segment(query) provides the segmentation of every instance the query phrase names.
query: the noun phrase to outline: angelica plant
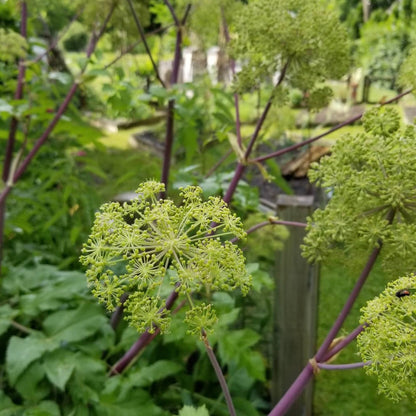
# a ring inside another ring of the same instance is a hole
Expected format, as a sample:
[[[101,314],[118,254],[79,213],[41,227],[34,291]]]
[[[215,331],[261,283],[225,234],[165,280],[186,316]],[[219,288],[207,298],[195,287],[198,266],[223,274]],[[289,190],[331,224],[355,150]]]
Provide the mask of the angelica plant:
[[[299,0],[260,0],[250,3],[244,7],[235,19],[235,33],[232,43],[232,53],[246,63],[238,75],[236,84],[239,90],[246,90],[258,86],[260,82],[273,75],[277,72],[286,72],[286,81],[293,87],[311,91],[317,83],[329,78],[337,78],[345,74],[349,66],[349,48],[347,32],[340,22],[336,14],[332,12],[321,2],[310,2]],[[324,102],[328,94],[328,88],[319,90]]]
[[[374,374],[378,377],[379,387],[379,392],[396,401],[408,396],[416,401],[416,376],[415,372],[416,364],[416,352],[415,348],[416,336],[416,297],[414,293],[416,289],[416,277],[414,273],[400,278],[388,284],[387,288],[377,297],[369,302],[362,310],[361,322],[367,326],[358,338],[358,345],[363,361],[371,361],[371,365],[365,366],[365,371],[369,374]]]
[[[332,196],[325,209],[319,209],[309,218],[303,253],[311,261],[323,261],[335,252],[342,252],[350,257],[357,256],[383,244],[382,258],[385,266],[399,275],[414,269],[416,244],[414,237],[416,230],[416,189],[413,181],[416,176],[416,155],[415,140],[416,134],[414,126],[401,127],[398,112],[391,108],[384,107],[371,110],[364,115],[363,122],[364,132],[356,135],[348,135],[334,144],[331,156],[323,158],[320,164],[313,164],[309,174],[310,179],[318,185],[331,191]]]
[[[149,180],[139,186],[136,197],[130,204],[105,203],[96,215],[89,239],[84,245],[81,263],[88,267],[87,278],[93,294],[112,312],[119,303],[122,293],[130,294],[124,304],[125,315],[131,325],[141,332],[147,329],[151,334],[158,327],[163,333],[169,329],[170,320],[169,311],[164,308],[163,283],[170,283],[180,295],[185,295],[191,307],[185,319],[191,333],[200,334],[202,330],[209,332],[216,320],[215,312],[210,304],[196,305],[192,299],[192,294],[200,292],[209,293],[216,290],[228,291],[240,288],[244,295],[250,288],[250,277],[245,268],[245,260],[240,249],[227,240],[232,237],[245,238],[241,220],[231,212],[224,201],[217,197],[211,197],[206,201],[201,201],[202,188],[190,186],[181,191],[182,205],[178,206],[171,200],[158,200],[158,195],[166,189],[163,184]]]

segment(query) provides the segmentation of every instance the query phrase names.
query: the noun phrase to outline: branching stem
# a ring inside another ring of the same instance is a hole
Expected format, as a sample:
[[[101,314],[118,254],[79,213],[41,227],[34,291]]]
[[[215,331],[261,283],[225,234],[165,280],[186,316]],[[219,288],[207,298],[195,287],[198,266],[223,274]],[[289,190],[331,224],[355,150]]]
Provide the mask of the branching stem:
[[[218,379],[226,401],[229,413],[232,416],[236,416],[236,412],[233,403],[225,378],[220,366],[213,350],[209,342],[206,334],[204,330],[202,330],[202,339],[209,359]]]

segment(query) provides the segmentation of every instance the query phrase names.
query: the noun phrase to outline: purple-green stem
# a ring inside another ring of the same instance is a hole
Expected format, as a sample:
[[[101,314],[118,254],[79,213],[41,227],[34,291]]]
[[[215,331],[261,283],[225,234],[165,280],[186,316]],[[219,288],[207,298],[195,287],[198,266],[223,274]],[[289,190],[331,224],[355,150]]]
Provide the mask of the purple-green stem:
[[[204,330],[202,330],[202,338],[208,356],[212,366],[216,374],[217,378],[219,382],[225,398],[230,416],[236,416],[236,412],[233,403],[231,395],[223,373],[217,359],[215,354],[209,342],[206,334]]]
[[[263,126],[265,121],[273,102],[273,93],[272,93],[256,125],[254,132],[246,149],[244,157],[244,161],[239,161],[236,167],[233,179],[232,179],[226,192],[223,199],[228,205],[230,203],[238,184],[241,179],[246,167],[245,163],[248,159],[253,149],[255,143]],[[273,92],[283,81],[289,64],[289,60],[282,69],[279,79],[274,87]]]
[[[236,126],[236,130],[237,142],[240,148],[242,148],[241,124],[240,118],[239,103],[239,96],[237,92],[234,95],[234,104],[236,120],[235,124]],[[226,21],[223,7],[221,7],[221,13],[222,21],[226,43],[229,44],[230,40],[230,36],[228,26]],[[233,77],[235,77],[236,73],[235,59],[230,59],[230,66]]]
[[[327,362],[329,360],[344,348],[356,338],[364,329],[367,325],[359,325],[358,327],[354,329],[351,333],[344,337],[333,347],[329,349],[322,360],[323,362]]]
[[[165,184],[165,192],[161,193],[160,197],[165,198],[167,192],[171,161],[174,136],[174,116],[175,100],[171,98],[168,102],[166,126],[165,146],[163,164],[162,169],[161,182]],[[165,3],[169,9],[176,25],[176,36],[175,51],[171,77],[171,85],[178,83],[180,65],[182,50],[182,27],[186,22],[191,7],[188,3],[184,16],[180,22],[172,6],[168,0],[165,0]]]
[[[145,331],[116,364],[112,368],[109,375],[115,375],[121,373],[150,342],[159,334],[160,330],[159,328],[155,328],[154,332]],[[175,289],[168,297],[166,301],[165,306],[160,312],[161,314],[165,310],[170,310],[178,297],[178,293]]]
[[[280,150],[266,155],[252,159],[252,162],[262,162],[269,159],[278,157],[285,154],[310,144],[332,133],[333,132],[338,130],[361,119],[364,113],[361,113],[331,128],[325,132],[321,134],[296,144],[292,145]],[[392,103],[398,100],[412,91],[412,89],[408,89],[402,93],[383,103],[380,105],[384,105]]]
[[[305,223],[291,221],[277,220],[270,219],[270,220],[259,223],[253,226],[246,231],[246,234],[250,234],[266,226],[273,225],[281,225],[299,227],[305,227],[308,225]],[[238,242],[239,238],[237,237],[234,238],[229,241],[232,243]]]
[[[371,360],[366,362],[362,362],[343,364],[334,364],[318,363],[317,365],[319,369],[330,370],[345,370],[361,368],[372,364]]]
[[[132,0],[127,0],[127,2],[131,11],[142,42],[148,56],[151,62],[156,77],[163,87],[166,88],[165,84],[161,77],[160,76],[158,68],[154,60],[145,36],[144,30],[132,3]]]
[[[314,360],[318,365],[326,361],[328,356],[332,355],[334,349],[330,349],[331,345],[339,331],[343,325],[350,312],[376,261],[382,247],[382,242],[379,241],[378,246],[373,249],[362,272],[335,322],[315,355]],[[314,375],[314,367],[309,361],[300,374],[272,410],[268,416],[283,416],[289,409],[302,392]],[[388,223],[392,223],[395,213],[394,211],[390,211],[387,216]],[[359,326],[354,332],[360,333],[362,328],[358,331]]]

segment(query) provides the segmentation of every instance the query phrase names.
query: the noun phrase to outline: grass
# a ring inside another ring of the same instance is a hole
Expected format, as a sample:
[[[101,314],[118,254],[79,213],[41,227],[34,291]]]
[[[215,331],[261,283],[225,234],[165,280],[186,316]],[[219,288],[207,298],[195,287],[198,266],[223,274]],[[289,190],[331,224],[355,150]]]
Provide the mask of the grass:
[[[321,371],[317,377],[315,386],[314,411],[314,416],[401,416],[416,414],[416,404],[408,400],[403,400],[399,403],[395,403],[377,393],[377,381],[375,377],[367,376],[363,369],[340,371]],[[318,337],[321,342],[326,335],[332,324],[338,315],[359,273],[350,273],[346,267],[339,264],[333,264],[322,269],[320,285],[319,322]],[[379,266],[370,276],[345,325],[344,334],[348,333],[359,324],[359,310],[365,303],[383,290],[389,278],[383,274]],[[357,362],[361,361],[354,342],[339,354],[335,362],[340,363]]]

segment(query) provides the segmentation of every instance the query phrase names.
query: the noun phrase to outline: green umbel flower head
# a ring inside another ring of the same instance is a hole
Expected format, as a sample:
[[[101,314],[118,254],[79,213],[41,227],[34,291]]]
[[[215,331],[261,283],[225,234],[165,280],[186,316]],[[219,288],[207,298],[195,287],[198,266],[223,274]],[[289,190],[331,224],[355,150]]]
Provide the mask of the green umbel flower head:
[[[226,203],[217,197],[210,197],[205,203],[201,198],[202,189],[191,186],[181,190],[182,205],[176,206],[172,200],[158,200],[158,194],[164,190],[164,185],[154,181],[149,181],[142,184],[137,191],[138,196],[130,204],[105,203],[97,214],[90,236],[83,249],[83,254],[80,260],[83,265],[88,266],[87,275],[93,293],[111,312],[120,302],[120,298],[123,293],[129,293],[128,300],[124,303],[127,318],[138,331],[148,330],[153,331],[158,326],[162,332],[168,329],[170,320],[168,311],[160,312],[164,309],[165,301],[161,295],[163,291],[162,284],[168,282],[181,294],[185,294],[190,301],[190,293],[202,291],[206,293],[217,290],[227,291],[240,288],[245,295],[250,287],[251,279],[245,268],[245,260],[240,249],[224,239],[233,237],[244,238],[245,236],[240,219],[228,209]],[[199,318],[197,325],[209,331],[208,325],[214,321],[210,307],[203,306],[206,328],[203,326],[204,319]],[[186,321],[190,322],[195,314],[189,314]],[[193,333],[197,324],[192,325]],[[196,307],[191,300],[191,308]]]
[[[379,391],[395,401],[409,396],[416,401],[416,276],[412,274],[390,283],[384,292],[367,304],[362,310],[361,324],[369,324],[358,338],[358,345],[363,361],[372,361],[371,365],[365,367],[366,373],[377,375],[379,383]]]
[[[330,11],[325,3],[320,1],[288,0],[258,0],[252,1],[239,12],[235,19],[235,30],[231,47],[234,57],[241,59],[245,64],[237,77],[237,86],[239,90],[246,90],[256,87],[263,81],[277,72],[286,71],[286,80],[293,87],[310,91],[318,83],[325,79],[338,78],[348,70],[350,63],[350,50],[347,33],[334,12]],[[327,90],[320,90],[320,96],[324,95]]]
[[[354,136],[348,135],[338,140],[332,148],[332,155],[322,159],[320,163],[313,164],[309,173],[309,178],[319,186],[331,191],[331,198],[325,209],[319,209],[309,218],[303,253],[311,262],[324,260],[332,253],[341,252],[353,258],[359,253],[363,254],[383,243],[382,257],[385,267],[394,270],[396,276],[416,269],[416,189],[415,183],[416,173],[416,135],[414,126],[401,127],[399,115],[395,109],[382,107],[367,112],[363,118],[364,132]]]

